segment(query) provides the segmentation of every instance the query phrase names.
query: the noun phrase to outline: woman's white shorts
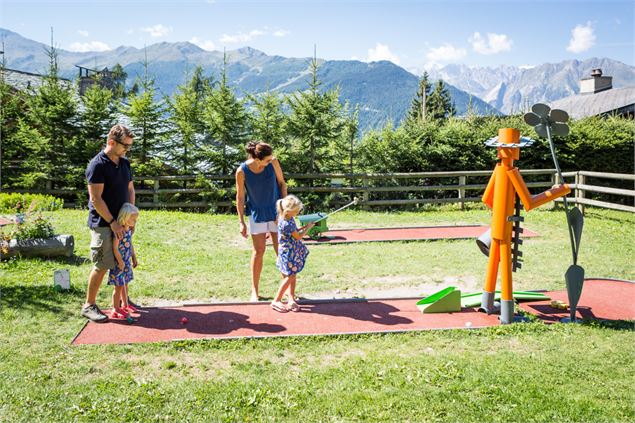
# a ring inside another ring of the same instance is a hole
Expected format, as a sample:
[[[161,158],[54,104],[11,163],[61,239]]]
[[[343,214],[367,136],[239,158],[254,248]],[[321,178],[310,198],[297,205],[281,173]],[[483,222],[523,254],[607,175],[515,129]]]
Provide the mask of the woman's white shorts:
[[[259,222],[255,222],[252,216],[249,216],[249,231],[251,235],[261,234],[273,232],[271,233],[278,233],[277,225],[275,221]]]

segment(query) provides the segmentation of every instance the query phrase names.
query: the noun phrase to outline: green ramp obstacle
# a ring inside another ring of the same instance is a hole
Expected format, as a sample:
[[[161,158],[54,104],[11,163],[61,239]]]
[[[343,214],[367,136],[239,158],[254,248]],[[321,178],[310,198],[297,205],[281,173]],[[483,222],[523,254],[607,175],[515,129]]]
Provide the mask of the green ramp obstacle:
[[[456,287],[448,287],[436,293],[424,298],[417,302],[417,307],[424,313],[439,313],[456,312],[461,311],[461,291],[456,289]]]
[[[539,301],[550,300],[550,297],[544,294],[539,292],[523,291],[513,291],[513,296],[514,300]],[[477,293],[468,293],[461,295],[460,302],[462,307],[475,307],[480,305],[481,301],[482,291]],[[495,291],[495,301],[499,301],[501,296],[501,291]]]

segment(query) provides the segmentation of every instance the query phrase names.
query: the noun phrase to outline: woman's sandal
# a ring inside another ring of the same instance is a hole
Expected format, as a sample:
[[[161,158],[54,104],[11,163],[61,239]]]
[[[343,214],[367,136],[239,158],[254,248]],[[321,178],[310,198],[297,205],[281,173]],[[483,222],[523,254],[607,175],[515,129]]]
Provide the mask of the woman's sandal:
[[[279,304],[272,302],[270,306],[275,311],[283,313],[288,311],[288,309],[281,303]]]
[[[291,303],[287,306],[287,309],[293,312],[298,312],[301,310],[299,304],[295,302]]]

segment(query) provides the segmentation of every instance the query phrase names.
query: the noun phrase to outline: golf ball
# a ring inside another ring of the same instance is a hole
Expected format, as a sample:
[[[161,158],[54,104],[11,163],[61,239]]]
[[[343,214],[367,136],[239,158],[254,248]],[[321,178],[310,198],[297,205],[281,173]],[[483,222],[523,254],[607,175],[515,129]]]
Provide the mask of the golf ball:
[[[466,322],[465,325],[466,327],[470,327],[472,326],[472,322],[470,321]]]

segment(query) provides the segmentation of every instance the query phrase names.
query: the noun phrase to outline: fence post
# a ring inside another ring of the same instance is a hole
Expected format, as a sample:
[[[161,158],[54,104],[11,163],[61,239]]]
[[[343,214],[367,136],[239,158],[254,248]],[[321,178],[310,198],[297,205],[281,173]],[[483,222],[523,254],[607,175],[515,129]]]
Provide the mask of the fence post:
[[[153,203],[155,206],[158,202],[159,203],[159,179],[155,179],[153,185]]]
[[[368,201],[369,201],[369,192],[367,188],[369,187],[368,179],[364,178],[363,180],[362,178],[362,185],[365,189],[362,194],[362,198],[364,206],[363,207],[364,210],[369,210],[369,207],[364,204]]]
[[[551,175],[551,186],[558,184],[558,173],[556,172]],[[557,201],[549,201],[551,202],[547,203],[549,208],[551,209],[555,209],[559,206],[558,205]],[[564,176],[563,179],[562,183],[564,183]]]
[[[576,190],[575,194],[576,198],[576,202],[577,206],[582,214],[584,215],[585,211],[585,207],[584,204],[580,203],[579,200],[585,198],[584,188],[579,188],[580,185],[584,185],[585,183],[585,175],[581,174],[579,170],[577,173],[576,171]]]
[[[465,206],[465,200],[464,202],[465,196],[465,188],[459,188],[458,192],[458,196],[460,205],[460,209],[463,210]],[[459,185],[462,186],[466,185],[467,176],[463,175],[464,176],[459,176]]]

